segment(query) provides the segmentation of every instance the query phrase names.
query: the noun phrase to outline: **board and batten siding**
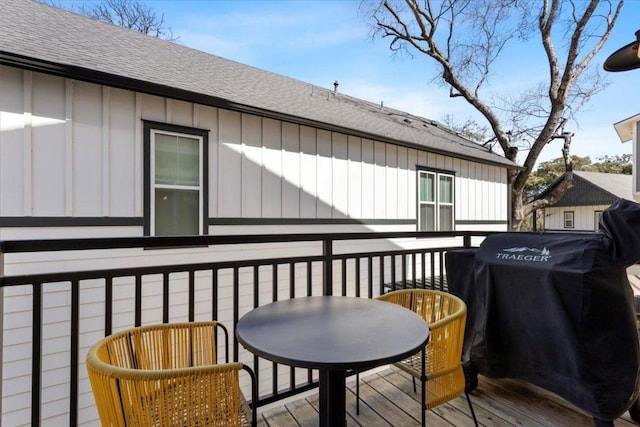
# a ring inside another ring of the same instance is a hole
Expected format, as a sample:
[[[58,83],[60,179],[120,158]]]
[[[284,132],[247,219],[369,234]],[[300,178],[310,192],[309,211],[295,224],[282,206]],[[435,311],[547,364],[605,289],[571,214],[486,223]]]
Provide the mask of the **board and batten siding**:
[[[213,234],[229,229],[229,222],[217,227],[216,219],[243,218],[318,219],[325,220],[350,218],[376,224],[376,220],[401,220],[393,229],[414,230],[416,214],[416,167],[426,167],[455,173],[455,218],[458,229],[485,229],[498,221],[507,222],[507,185],[505,169],[362,138],[232,111],[93,84],[0,65],[0,217],[141,218],[143,214],[143,140],[142,119],[209,130],[209,232]],[[0,228],[0,238],[21,238],[7,228]],[[142,233],[131,230],[131,236]]]
[[[561,231],[595,231],[599,228],[595,220],[595,211],[601,212],[607,209],[611,205],[591,205],[589,206],[578,206],[556,207],[545,208],[544,213],[544,230]],[[574,212],[574,228],[564,228],[564,212]]]
[[[416,229],[417,169],[423,167],[455,174],[455,217],[457,230],[507,230],[507,173],[503,168],[249,114],[83,82],[0,65],[0,240],[137,236],[143,235],[143,120],[209,130],[208,234],[367,231],[411,231]],[[274,257],[320,253],[320,243],[296,243],[227,248],[192,248],[151,251],[136,249],[104,252],[16,254],[5,257],[4,274],[13,275],[56,271],[113,268],[166,263],[176,264],[212,260]],[[2,359],[3,393],[1,425],[22,425],[29,422],[31,289],[23,286],[4,290]],[[43,423],[53,425],[68,423],[68,338],[70,284],[46,285],[43,313],[45,320],[43,366]],[[82,284],[80,346],[83,354],[104,332],[104,283],[97,281]],[[114,282],[114,331],[133,325],[131,277]],[[149,278],[145,286],[144,324],[161,321],[161,297],[156,294],[161,278]],[[80,424],[97,425],[93,399],[81,365]],[[210,279],[204,271],[196,281],[196,319],[205,318],[211,305]],[[172,288],[171,321],[184,321],[186,282],[179,274]],[[416,242],[364,242],[336,244],[335,253],[353,250],[355,245],[379,250],[410,246]],[[250,277],[243,273],[240,278],[240,316],[252,308]],[[225,273],[219,277],[219,305],[228,308],[232,292],[231,274]],[[32,223],[28,226],[15,226],[15,219],[66,218],[64,225]],[[295,266],[296,286],[307,287],[305,266]],[[270,382],[268,367],[261,367],[261,389],[269,391]],[[231,309],[222,309],[218,319],[229,326],[233,320]],[[321,287],[321,267],[312,272],[313,289]],[[283,265],[278,278],[285,290],[290,274]],[[268,282],[274,273],[268,267],[260,270],[261,280]],[[73,223],[74,218],[97,220],[90,227]],[[334,266],[335,283],[340,283],[339,263]],[[259,294],[260,303],[270,300],[271,294]],[[99,221],[111,218],[124,219],[116,224]],[[2,227],[2,219],[11,218],[13,225]],[[251,357],[243,351],[239,359],[250,362]]]

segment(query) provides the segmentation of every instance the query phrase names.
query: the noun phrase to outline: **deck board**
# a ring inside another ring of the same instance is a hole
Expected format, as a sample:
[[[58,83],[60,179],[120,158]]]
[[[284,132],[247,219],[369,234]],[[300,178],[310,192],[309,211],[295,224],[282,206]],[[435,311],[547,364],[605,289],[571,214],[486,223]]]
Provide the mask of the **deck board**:
[[[471,393],[471,399],[480,425],[489,427],[561,427],[594,426],[592,418],[582,410],[552,393],[530,384],[515,380],[485,378],[480,376],[478,388]],[[420,425],[420,389],[414,394],[411,378],[404,372],[393,367],[373,373],[362,373],[360,391],[361,398],[360,415],[356,415],[355,377],[348,378],[346,395],[347,409],[347,426],[352,427],[364,426],[369,427],[378,426],[411,427]],[[318,425],[318,398],[315,394],[261,412],[259,425],[270,427],[314,427]],[[462,396],[427,412],[427,424],[431,427],[474,426],[465,396]],[[631,427],[636,425],[626,413],[614,422],[615,427]]]

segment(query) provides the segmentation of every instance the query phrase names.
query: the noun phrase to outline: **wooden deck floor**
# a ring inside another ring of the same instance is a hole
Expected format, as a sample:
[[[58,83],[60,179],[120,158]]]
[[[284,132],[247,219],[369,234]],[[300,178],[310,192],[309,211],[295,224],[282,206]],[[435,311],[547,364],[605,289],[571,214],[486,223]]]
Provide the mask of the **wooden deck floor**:
[[[527,383],[513,380],[495,380],[480,376],[478,388],[470,394],[479,423],[484,426],[555,427],[594,426],[592,418],[576,407],[551,393]],[[355,412],[355,376],[347,380],[347,423],[349,427],[361,426],[366,427],[383,426],[406,427],[420,425],[420,406],[419,401],[420,391],[413,393],[411,378],[403,372],[393,367],[379,372],[361,377],[361,392],[362,401],[359,416]],[[318,403],[317,392],[307,397],[262,411],[258,425],[264,427],[314,427],[318,425]],[[446,426],[474,426],[466,400],[463,396],[427,412],[427,425],[435,427]],[[614,423],[616,427],[629,427],[638,425],[626,413]]]

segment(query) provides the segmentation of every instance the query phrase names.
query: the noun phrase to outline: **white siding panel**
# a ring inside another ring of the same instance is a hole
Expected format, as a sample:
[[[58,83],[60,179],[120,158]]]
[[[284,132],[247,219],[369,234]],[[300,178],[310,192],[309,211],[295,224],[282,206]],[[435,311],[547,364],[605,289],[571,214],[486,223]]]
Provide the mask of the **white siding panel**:
[[[404,147],[398,147],[397,170],[397,218],[402,219],[408,218],[409,199],[408,186],[408,182],[409,178],[408,173],[408,149]]]
[[[25,114],[23,132],[23,189],[24,193],[23,198],[23,210],[24,214],[29,216],[33,215],[33,158],[33,135],[32,131],[33,121],[33,112],[32,108],[33,104],[33,73],[29,71],[23,71],[23,105]]]
[[[424,163],[425,166],[429,168],[435,168],[436,166],[435,162],[436,156],[435,154],[426,152],[425,155],[426,160]]]
[[[486,169],[485,165],[480,164],[476,165],[477,177],[477,189],[478,196],[476,209],[474,215],[478,218],[482,219],[486,218],[486,207],[487,203],[486,199],[487,195]]]
[[[305,218],[316,218],[317,190],[317,164],[316,131],[312,128],[302,126],[300,129],[300,138],[301,174],[300,179],[301,184],[300,203],[300,217]]]
[[[177,100],[169,99],[169,97],[166,101],[167,121],[172,124],[190,127],[194,127],[193,116],[193,104],[186,102]]]
[[[487,178],[487,172],[486,165],[476,165],[476,169],[477,173],[476,177],[478,181],[477,185],[479,198],[477,200],[477,204],[476,209],[474,215],[478,218],[483,219],[487,217],[487,198],[488,184],[486,180]]]
[[[488,186],[487,203],[488,207],[487,212],[487,218],[493,219],[497,218],[498,212],[499,193],[496,178],[497,180],[497,169],[492,166],[488,166]]]
[[[361,217],[365,219],[369,219],[374,218],[374,212],[375,190],[374,183],[375,177],[374,154],[374,144],[372,140],[362,139],[362,171],[361,200],[362,202]]]
[[[103,125],[102,130],[102,147],[101,159],[102,163],[101,167],[102,175],[102,216],[110,216],[110,154],[110,116],[111,88],[102,85],[102,121]],[[68,213],[72,211],[71,201],[67,199],[67,204],[66,209]],[[67,173],[67,186],[73,180],[71,174]],[[67,127],[72,126],[67,120]],[[67,112],[70,108],[67,102]],[[67,87],[67,92],[69,91],[69,87]]]
[[[241,217],[241,118],[240,113],[233,112],[226,110],[219,110],[219,161],[218,166],[219,170],[218,207],[219,216],[224,217]]]
[[[135,178],[135,208],[136,216],[143,217],[143,206],[144,202],[143,197],[143,185],[144,181],[143,170],[144,159],[143,150],[144,145],[143,140],[142,106],[142,99],[141,94],[136,93],[134,102],[135,106],[135,132],[134,136],[135,142],[135,170],[134,174]]]
[[[110,208],[109,215],[119,217],[131,217],[136,216],[135,203],[135,185],[136,179],[135,175],[136,169],[136,123],[135,96],[133,92],[111,88],[109,111],[110,128],[109,155],[109,174]]]
[[[338,133],[333,133],[332,138],[332,184],[333,218],[344,218],[348,216],[348,176],[349,172],[348,153],[348,140],[346,135]]]
[[[243,154],[242,159],[242,216],[256,218],[262,216],[262,171],[263,167],[262,130],[262,119],[258,116],[242,114],[242,150]]]
[[[374,213],[373,218],[386,218],[386,151],[385,144],[380,142],[374,142]]]
[[[426,152],[422,151],[418,152],[418,160],[417,164],[422,167],[424,167],[428,166],[428,156]]]
[[[609,205],[598,205],[596,206],[574,206],[545,208],[544,228],[550,230],[582,231],[595,231],[597,226],[595,222],[595,211],[604,211]],[[564,228],[564,213],[570,211],[574,212],[574,228]]]
[[[264,155],[263,153],[264,165],[262,172],[262,216],[279,218],[282,214],[282,145],[281,122],[271,119],[263,119],[262,125],[263,133]]]
[[[23,139],[24,133],[25,111],[23,104],[23,71],[10,67],[0,66],[0,216],[23,216],[24,196],[24,158]]]
[[[362,139],[350,136],[348,138],[348,175],[347,192],[348,216],[354,218],[362,218],[363,183],[362,179],[363,171],[362,148]]]
[[[473,208],[475,205],[475,191],[473,175],[475,169],[473,163],[465,161],[463,172],[464,181],[463,192],[461,196],[461,200],[465,208],[464,215],[461,219],[473,219]]]
[[[300,132],[300,126],[284,122],[282,125],[282,153],[283,171],[282,194],[282,216],[285,218],[298,218],[300,215],[300,199],[301,177]]]
[[[317,130],[317,151],[318,155],[317,160],[317,193],[318,197],[317,204],[317,218],[330,218],[332,213],[332,160],[331,162],[332,152],[331,133],[323,130]]]
[[[63,216],[65,212],[65,168],[69,166],[65,164],[65,150],[64,146],[65,136],[65,84],[64,79],[34,72],[33,81],[31,129],[32,145],[32,171],[33,187],[32,202],[33,216]],[[26,216],[31,214],[25,211]]]
[[[166,98],[147,94],[137,93],[141,107],[141,119],[161,122],[167,122],[166,111]]]
[[[492,189],[491,180],[490,165],[482,165],[483,173],[482,177],[483,187],[483,192],[482,209],[481,218],[486,219],[491,217],[490,213],[491,209],[490,205],[493,201],[493,193]]]
[[[406,219],[416,219],[417,209],[417,183],[416,166],[418,163],[418,151],[410,148],[407,153],[407,210]]]
[[[454,167],[457,172],[455,177],[455,181],[454,186],[455,187],[454,200],[455,206],[454,211],[454,219],[457,220],[464,218],[464,212],[465,208],[462,204],[461,198],[461,194],[463,194],[464,188],[464,178],[461,177],[464,172],[462,168],[465,161],[461,160],[455,160],[454,163]]]
[[[506,170],[500,170],[499,173],[501,178],[500,183],[500,189],[501,199],[499,209],[499,218],[507,220],[509,215],[509,206],[510,188],[508,184],[508,178]]]
[[[499,198],[497,180],[497,176],[498,170],[494,167],[488,167],[490,174],[489,186],[490,186],[488,197],[488,200],[490,207],[488,214],[488,218],[497,218],[499,210],[498,206]]]
[[[477,212],[477,208],[481,203],[482,196],[480,191],[479,172],[479,166],[475,163],[469,163],[470,182],[469,191],[470,215],[470,219],[473,219]]]
[[[384,218],[390,219],[394,219],[398,217],[398,147],[390,144],[386,144],[386,213]]]
[[[74,216],[98,217],[102,215],[102,184],[103,180],[102,167],[102,131],[103,127],[102,118],[102,91],[100,86],[81,82],[75,82],[73,93],[73,209]]]
[[[218,192],[218,153],[218,110],[215,108],[196,104],[194,107],[194,127],[209,130],[208,162],[209,170],[209,194],[209,216],[213,217],[218,216],[216,211]]]

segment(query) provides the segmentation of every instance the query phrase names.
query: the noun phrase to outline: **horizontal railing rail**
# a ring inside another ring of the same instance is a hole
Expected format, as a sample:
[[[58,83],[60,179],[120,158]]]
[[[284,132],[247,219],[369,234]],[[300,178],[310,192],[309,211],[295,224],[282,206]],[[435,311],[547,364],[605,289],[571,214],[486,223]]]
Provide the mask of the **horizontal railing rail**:
[[[67,419],[71,426],[95,422],[96,418],[93,402],[84,371],[84,358],[91,343],[118,330],[153,322],[216,320],[228,326],[232,336],[232,359],[252,365],[260,391],[256,405],[262,406],[313,388],[318,384],[313,371],[281,366],[254,356],[243,350],[235,337],[235,324],[244,313],[263,304],[281,299],[317,295],[339,295],[372,298],[388,290],[415,286],[446,289],[444,255],[447,251],[471,246],[472,238],[488,236],[486,232],[386,232],[364,233],[110,238],[0,241],[0,290],[3,296],[2,373],[3,391],[17,398],[2,406],[3,418],[38,425],[45,420]],[[154,260],[155,265],[117,266],[122,259],[112,254],[114,249],[140,250],[141,256]],[[100,260],[100,251],[111,251],[108,260],[102,259],[106,267],[78,271],[77,250]],[[64,411],[51,410],[51,396],[42,390],[53,387],[66,389]],[[49,378],[61,368],[52,368],[51,361],[62,356],[68,357],[67,377],[57,382]],[[173,263],[175,254],[185,247],[202,255],[206,260]],[[27,273],[29,262],[39,264],[45,258],[60,271]],[[219,247],[241,248],[242,259],[221,259]],[[24,409],[10,406],[28,394],[31,407]],[[381,247],[362,251],[362,241],[378,240]],[[66,342],[65,347],[52,355],[51,342]],[[31,345],[30,355],[6,350],[12,348],[19,349]],[[279,245],[276,256],[270,256],[269,244]],[[15,372],[10,366],[30,366],[25,372]],[[30,388],[22,386],[25,377],[30,377]],[[297,243],[290,251],[280,244]],[[301,254],[299,243],[311,245]],[[147,249],[171,249],[169,253]],[[54,253],[50,261],[45,252]],[[30,321],[25,323],[25,312]],[[438,240],[447,239],[447,245]]]

